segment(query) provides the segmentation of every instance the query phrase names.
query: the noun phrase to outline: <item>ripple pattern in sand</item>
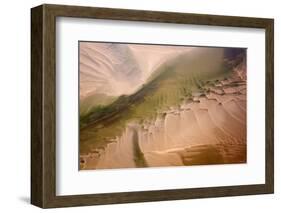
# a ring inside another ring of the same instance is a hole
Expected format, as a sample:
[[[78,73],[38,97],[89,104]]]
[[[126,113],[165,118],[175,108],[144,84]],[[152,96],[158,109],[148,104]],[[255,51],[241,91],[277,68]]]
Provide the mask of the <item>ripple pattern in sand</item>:
[[[81,157],[81,162],[83,169],[97,169],[120,168],[170,166],[197,165],[231,163],[241,163],[246,162],[246,80],[239,75],[233,75],[233,77],[226,80],[221,81],[214,86],[207,88],[204,92],[194,95],[192,99],[184,100],[179,107],[172,107],[166,111],[158,113],[156,119],[145,121],[141,124],[134,122],[129,123],[120,137],[113,138],[109,144],[103,149],[92,150],[94,151]]]

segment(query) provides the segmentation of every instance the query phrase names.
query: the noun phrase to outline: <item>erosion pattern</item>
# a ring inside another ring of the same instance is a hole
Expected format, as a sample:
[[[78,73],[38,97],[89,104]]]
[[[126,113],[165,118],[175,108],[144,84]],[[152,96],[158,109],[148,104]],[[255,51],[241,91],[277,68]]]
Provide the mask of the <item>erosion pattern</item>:
[[[86,116],[91,113],[93,105],[105,105],[113,102],[121,95],[129,95],[138,90],[147,80],[155,70],[166,62],[172,60],[181,54],[190,52],[193,48],[189,47],[182,48],[172,47],[166,48],[165,46],[153,45],[132,45],[105,43],[80,42],[79,48],[80,91],[80,115]]]
[[[90,153],[81,156],[81,163],[80,165],[82,169],[97,169],[120,168],[143,167],[168,166],[196,165],[209,164],[232,163],[242,163],[246,161],[246,70],[245,65],[236,66],[231,76],[225,79],[216,82],[215,86],[206,84],[204,92],[199,92],[193,93],[191,97],[186,98],[180,105],[158,113],[156,118],[152,120],[148,120],[141,124],[137,122],[132,122],[127,125],[121,136],[114,138],[102,149],[97,149]]]
[[[165,48],[165,46],[129,45],[122,45],[106,43],[94,43],[80,42],[80,98],[84,98],[92,94],[98,94],[102,93],[110,96],[126,94],[129,94],[136,90],[140,85],[144,83],[151,73],[153,71],[160,65],[168,59],[176,58],[179,54],[189,52],[193,47],[185,48],[172,48],[174,47]]]

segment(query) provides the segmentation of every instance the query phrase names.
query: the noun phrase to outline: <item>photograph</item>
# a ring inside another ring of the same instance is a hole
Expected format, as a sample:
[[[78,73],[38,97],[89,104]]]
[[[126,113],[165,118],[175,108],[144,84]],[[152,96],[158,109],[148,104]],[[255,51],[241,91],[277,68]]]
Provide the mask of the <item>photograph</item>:
[[[247,48],[229,47],[217,47],[159,44],[143,44],[85,41],[78,41],[79,61],[78,67],[79,83],[79,170],[134,168],[186,166],[224,164],[236,164],[247,163],[247,63]]]
[[[134,8],[135,3],[130,7],[119,7],[43,4],[31,8],[29,27],[25,27],[30,33],[30,102],[30,186],[28,190],[31,204],[41,208],[51,208],[195,199],[224,197],[267,194],[274,193],[274,97],[274,13],[260,15],[244,13],[254,11],[253,6],[245,7],[237,6],[237,13],[223,13],[218,11],[221,5],[208,4],[210,10],[203,13],[185,6],[186,10],[158,9],[162,4],[149,8]],[[260,199],[255,195],[251,199]],[[197,203],[193,209],[199,209]],[[25,47],[27,42],[20,42]],[[15,119],[10,119],[14,125]]]

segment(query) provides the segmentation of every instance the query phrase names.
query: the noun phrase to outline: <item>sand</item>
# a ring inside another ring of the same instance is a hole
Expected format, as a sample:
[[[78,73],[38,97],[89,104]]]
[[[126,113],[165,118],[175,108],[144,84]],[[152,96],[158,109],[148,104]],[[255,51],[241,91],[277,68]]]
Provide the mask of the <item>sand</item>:
[[[87,97],[94,94],[104,94],[109,96],[130,95],[142,86],[156,69],[168,59],[171,60],[181,54],[186,53],[192,50],[192,47],[184,47],[169,46],[169,49],[165,46],[147,45],[125,44],[97,43],[93,42],[80,42],[80,57],[79,61],[80,79],[80,99],[82,100]]]
[[[159,113],[156,119],[147,121],[142,125],[133,122],[128,124],[122,135],[114,139],[103,150],[92,150],[95,152],[87,155],[81,156],[81,169],[88,169],[130,168],[144,165],[148,167],[161,166],[172,166],[195,165],[210,164],[233,163],[246,163],[246,80],[245,67],[240,67],[235,69],[232,76],[219,82],[203,94],[194,94],[192,102],[184,100],[181,105]]]

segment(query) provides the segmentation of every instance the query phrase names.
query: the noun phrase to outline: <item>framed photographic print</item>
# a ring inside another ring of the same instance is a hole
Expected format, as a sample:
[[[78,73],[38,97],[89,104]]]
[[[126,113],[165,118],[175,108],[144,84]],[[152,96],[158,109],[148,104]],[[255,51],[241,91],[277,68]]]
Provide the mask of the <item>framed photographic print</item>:
[[[123,203],[260,194],[273,193],[274,189],[274,26],[273,19],[193,14],[101,8],[55,5],[42,5],[31,9],[31,92],[32,97],[31,186],[31,204],[44,208]]]

